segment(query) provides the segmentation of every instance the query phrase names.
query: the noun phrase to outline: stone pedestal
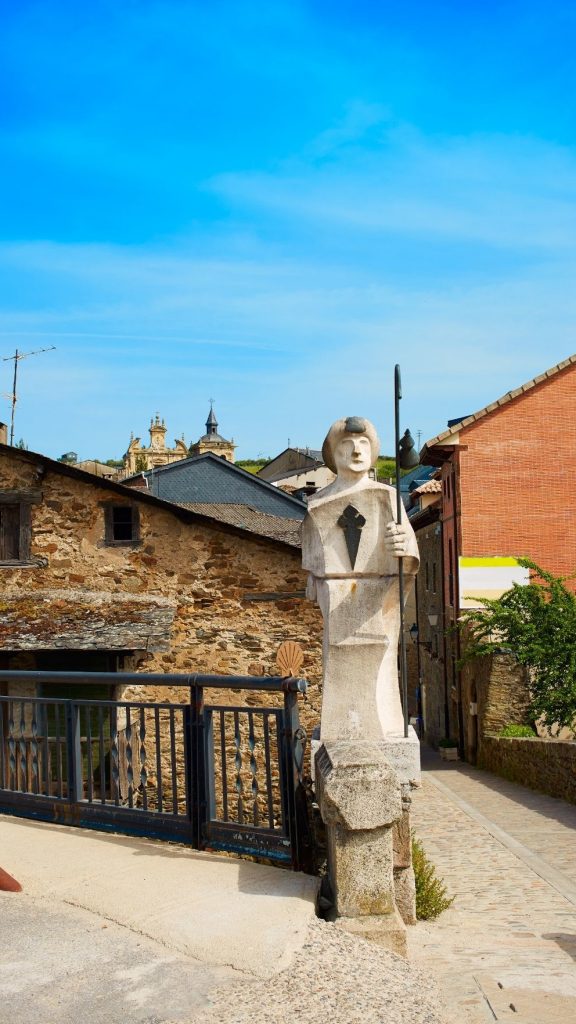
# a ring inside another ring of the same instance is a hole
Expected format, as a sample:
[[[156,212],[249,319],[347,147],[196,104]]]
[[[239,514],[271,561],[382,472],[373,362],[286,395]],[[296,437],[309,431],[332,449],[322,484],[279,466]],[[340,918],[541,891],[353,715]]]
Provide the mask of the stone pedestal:
[[[397,776],[387,759],[384,742],[329,741],[322,745],[316,756],[316,790],[322,816],[327,831],[329,876],[334,900],[333,917],[341,927],[404,955],[406,951],[405,925],[396,907],[394,869],[394,824],[402,820],[402,790]]]
[[[384,746],[386,758],[395,771],[401,789],[402,805],[402,814],[393,827],[394,871],[394,885],[396,906],[405,924],[411,925],[416,923],[416,905],[415,882],[412,863],[410,817],[411,795],[412,789],[421,786],[420,745],[414,729],[410,725],[407,738],[402,735],[387,735]]]

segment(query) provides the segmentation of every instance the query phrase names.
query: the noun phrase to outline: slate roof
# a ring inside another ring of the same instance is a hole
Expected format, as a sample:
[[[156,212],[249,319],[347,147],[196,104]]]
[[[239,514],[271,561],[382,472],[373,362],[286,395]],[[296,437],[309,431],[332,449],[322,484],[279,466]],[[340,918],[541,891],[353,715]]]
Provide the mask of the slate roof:
[[[315,460],[323,463],[323,458],[322,451],[309,448],[297,448],[299,447],[293,449],[300,454],[306,455],[310,457]]]
[[[517,388],[508,392],[503,396],[477,412],[468,416],[461,420],[449,421],[453,425],[427,442],[422,449],[420,455],[422,461],[430,449],[444,442],[450,443],[448,439],[453,438],[462,430],[473,423],[527,392],[537,385],[554,376],[571,365],[576,364],[576,354],[574,354]]]
[[[218,520],[244,529],[261,536],[267,536],[275,540],[279,540],[297,548],[301,547],[300,538],[300,520],[265,514],[247,505],[224,503],[212,504],[211,503],[184,503],[180,506],[191,511],[212,517]]]
[[[148,493],[169,502],[186,507],[193,505],[215,506],[220,505],[246,506],[270,516],[301,521],[306,513],[306,505],[266,481],[219,457],[213,453],[208,452],[136,475],[128,479],[126,483],[144,478],[148,481]]]
[[[400,478],[400,490],[404,498],[408,496],[413,490],[428,481],[436,470],[435,467],[419,465],[417,467],[404,474]]]

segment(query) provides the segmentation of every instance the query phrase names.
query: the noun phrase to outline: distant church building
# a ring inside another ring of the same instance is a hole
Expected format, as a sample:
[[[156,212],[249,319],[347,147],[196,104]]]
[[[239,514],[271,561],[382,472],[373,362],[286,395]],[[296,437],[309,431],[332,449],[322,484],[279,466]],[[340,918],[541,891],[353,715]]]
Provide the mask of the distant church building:
[[[201,437],[196,443],[190,446],[190,456],[197,456],[210,452],[223,458],[230,462],[234,463],[234,452],[236,446],[233,441],[224,439],[218,432],[218,425],[212,404],[210,410],[206,424],[206,434]]]
[[[232,440],[226,440],[217,432],[218,425],[212,403],[206,424],[206,433],[188,449],[183,437],[175,440],[175,448],[166,447],[166,428],[164,420],[160,421],[159,414],[151,421],[149,429],[150,443],[147,448],[141,444],[141,439],[132,435],[128,449],[124,457],[124,475],[128,476],[179,461],[185,458],[211,452],[233,463],[235,446]]]
[[[157,413],[155,420],[151,420],[149,429],[150,437],[150,443],[148,447],[142,446],[140,438],[132,436],[126,453],[124,457],[124,471],[127,476],[178,461],[188,456],[188,450],[184,439],[175,439],[175,448],[166,448],[166,434],[167,430],[164,420],[161,421]]]

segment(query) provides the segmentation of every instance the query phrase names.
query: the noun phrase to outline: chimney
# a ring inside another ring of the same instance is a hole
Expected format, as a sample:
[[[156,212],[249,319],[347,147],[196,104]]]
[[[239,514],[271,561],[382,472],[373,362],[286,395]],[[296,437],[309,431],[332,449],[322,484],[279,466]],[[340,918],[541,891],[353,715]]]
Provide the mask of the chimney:
[[[0,421],[0,444],[6,445],[8,442],[8,429],[6,424]]]

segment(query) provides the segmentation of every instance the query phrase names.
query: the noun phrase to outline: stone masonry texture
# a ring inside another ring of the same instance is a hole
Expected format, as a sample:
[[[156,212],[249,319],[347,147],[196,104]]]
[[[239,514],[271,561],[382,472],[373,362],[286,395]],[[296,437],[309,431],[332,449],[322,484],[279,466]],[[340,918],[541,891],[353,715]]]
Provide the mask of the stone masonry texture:
[[[200,672],[218,674],[276,674],[275,657],[279,645],[288,638],[301,644],[304,651],[302,674],[309,682],[309,697],[300,703],[302,722],[308,731],[319,722],[322,630],[320,611],[308,601],[284,596],[273,600],[249,600],[260,595],[288,595],[305,589],[299,550],[192,517],[102,486],[101,480],[88,481],[79,473],[62,474],[49,465],[9,450],[0,456],[0,492],[41,491],[41,500],[31,506],[31,566],[0,566],[0,653],[57,649],[59,635],[69,636],[69,650],[103,649],[138,653],[136,660],[127,656],[124,668],[153,672]],[[106,545],[104,505],[136,504],[139,514],[139,542],[130,546]],[[189,692],[147,689],[124,691],[125,699],[138,699],[187,701]],[[260,701],[259,695],[237,692],[232,702]],[[30,659],[13,667],[35,667]],[[214,701],[224,695],[214,691]]]
[[[519,783],[552,796],[563,799],[576,805],[576,743],[554,739],[532,738],[506,738],[486,736],[483,740],[479,762],[480,766],[499,775],[508,780]]]

